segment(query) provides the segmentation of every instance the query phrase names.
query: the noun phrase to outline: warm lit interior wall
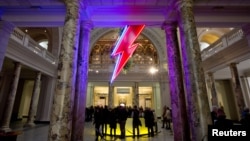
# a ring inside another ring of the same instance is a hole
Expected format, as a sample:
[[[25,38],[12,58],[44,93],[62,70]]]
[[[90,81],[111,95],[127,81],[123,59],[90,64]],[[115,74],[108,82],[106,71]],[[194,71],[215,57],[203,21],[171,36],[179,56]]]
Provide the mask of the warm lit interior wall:
[[[233,93],[231,84],[230,80],[217,80],[215,84],[216,86],[217,93],[219,106],[224,108],[224,110],[228,119],[235,120],[239,120],[238,117],[237,107],[236,106],[234,93]]]
[[[89,83],[87,89],[86,102],[86,108],[92,106],[93,106],[93,98],[94,94],[93,89],[93,85]]]
[[[120,103],[125,102],[126,104],[126,106],[132,106],[132,104],[133,92],[132,87],[115,87],[114,90],[114,106],[119,106]],[[129,93],[124,94],[126,93],[124,93],[120,94],[122,93],[117,93],[117,88],[129,88]]]
[[[28,116],[29,109],[30,105],[30,101],[31,101],[32,94],[34,83],[35,82],[31,80],[27,80],[24,82],[24,86],[22,94],[21,102],[19,110],[18,118],[21,118],[25,116]]]

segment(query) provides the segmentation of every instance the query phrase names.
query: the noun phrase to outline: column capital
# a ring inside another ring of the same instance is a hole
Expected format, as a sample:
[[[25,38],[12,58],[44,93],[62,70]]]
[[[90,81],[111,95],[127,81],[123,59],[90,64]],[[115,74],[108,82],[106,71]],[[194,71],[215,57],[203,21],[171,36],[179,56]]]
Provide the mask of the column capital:
[[[166,31],[171,30],[176,30],[177,26],[177,22],[176,21],[168,22],[166,22],[166,21],[162,24],[161,29]]]
[[[80,23],[81,27],[82,27],[87,30],[89,30],[89,31],[93,29],[93,22],[91,21],[81,21]]]
[[[237,63],[230,63],[230,67],[236,67],[237,65]]]
[[[208,72],[207,75],[209,76],[213,76],[213,72]]]

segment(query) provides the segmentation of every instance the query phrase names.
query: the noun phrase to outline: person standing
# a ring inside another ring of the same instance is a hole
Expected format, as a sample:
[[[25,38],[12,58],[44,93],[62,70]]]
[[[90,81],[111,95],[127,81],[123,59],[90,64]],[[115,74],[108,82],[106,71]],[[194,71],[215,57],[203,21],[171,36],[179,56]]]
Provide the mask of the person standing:
[[[165,124],[167,127],[166,123],[167,125],[167,117],[166,112],[167,108],[166,104],[163,108],[162,115],[162,128],[165,128]]]
[[[214,125],[217,127],[222,128],[228,128],[233,126],[233,124],[232,120],[227,119],[226,116],[226,115],[223,109],[219,108],[217,111],[217,122],[216,120]]]
[[[172,130],[171,129],[172,115],[172,114],[171,110],[168,106],[166,109],[166,129]]]
[[[144,112],[145,125],[148,129],[148,136],[151,137],[149,136],[153,137],[154,136],[154,132],[153,128],[154,124],[154,117],[153,113],[151,109],[147,107]]]
[[[109,110],[107,105],[105,105],[103,109],[103,118],[102,116],[103,120],[102,127],[102,131],[103,135],[106,135],[107,131],[107,127],[109,118],[108,116],[110,111]]]
[[[103,137],[103,136],[101,132],[101,129],[100,129],[103,122],[102,117],[103,117],[103,113],[101,112],[103,112],[99,106],[96,106],[94,110],[94,120],[93,124],[95,125],[95,133],[96,137],[95,141],[98,141],[99,135],[102,139]]]
[[[212,109],[211,114],[212,122],[213,126],[217,120],[217,109],[219,109],[215,106],[213,106]]]
[[[112,109],[111,109],[109,117],[110,132],[110,136],[113,137],[113,135],[116,136],[117,121],[117,110],[118,109],[114,108]],[[114,131],[114,135],[113,133]]]
[[[133,134],[133,138],[135,138],[135,129],[137,132],[137,137],[138,139],[140,134],[139,127],[140,125],[141,127],[141,122],[139,118],[139,111],[136,105],[135,105],[132,111],[132,116],[131,114],[132,118],[132,122]]]
[[[154,127],[155,129],[154,131],[157,135],[158,131],[158,120],[154,109],[152,109],[152,110],[154,117]]]
[[[119,106],[118,115],[118,123],[119,121],[121,135],[120,138],[123,139],[125,138],[125,128],[126,122],[128,115],[127,109],[126,109],[125,105],[121,105]]]

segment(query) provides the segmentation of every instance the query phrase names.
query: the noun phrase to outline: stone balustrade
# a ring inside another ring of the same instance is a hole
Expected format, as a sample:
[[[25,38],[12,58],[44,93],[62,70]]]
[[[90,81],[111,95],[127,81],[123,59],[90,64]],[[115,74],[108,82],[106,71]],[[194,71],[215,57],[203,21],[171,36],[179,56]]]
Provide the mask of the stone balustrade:
[[[217,53],[222,50],[234,44],[235,43],[240,41],[245,38],[244,34],[242,30],[243,29],[233,29],[232,31],[227,34],[226,34],[219,39],[214,43],[212,44],[201,52],[202,61],[203,61]]]
[[[19,43],[28,49],[32,51],[36,54],[42,57],[53,64],[57,64],[56,57],[54,56],[44,48],[41,46],[27,34],[20,30],[21,29],[15,28],[12,33],[11,35],[11,39],[12,39]]]

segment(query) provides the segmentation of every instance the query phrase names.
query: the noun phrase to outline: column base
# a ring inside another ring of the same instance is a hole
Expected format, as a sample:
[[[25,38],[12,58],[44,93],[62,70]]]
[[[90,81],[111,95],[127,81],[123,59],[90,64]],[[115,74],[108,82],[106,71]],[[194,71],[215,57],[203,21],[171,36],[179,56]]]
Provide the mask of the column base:
[[[6,126],[2,126],[4,127],[0,127],[0,132],[8,132],[12,131],[12,129]]]
[[[24,123],[24,127],[34,127],[36,124],[32,122],[29,122],[25,124]]]

